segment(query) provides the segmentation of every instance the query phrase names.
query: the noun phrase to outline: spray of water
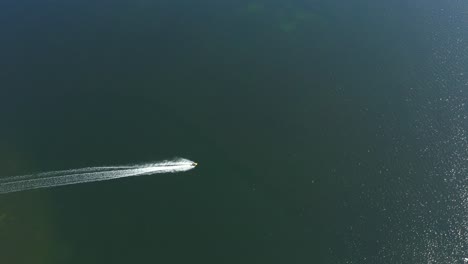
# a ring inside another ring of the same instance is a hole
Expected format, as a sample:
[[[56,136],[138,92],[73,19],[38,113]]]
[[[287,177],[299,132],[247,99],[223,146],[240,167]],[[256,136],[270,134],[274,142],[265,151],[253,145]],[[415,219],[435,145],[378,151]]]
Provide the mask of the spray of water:
[[[127,166],[92,167],[77,169],[47,172],[42,173],[19,176],[0,178],[0,193],[7,193],[39,188],[45,188],[73,184],[98,181],[115,179],[125,177],[145,175],[160,173],[170,173],[186,171],[194,168],[198,163],[185,159],[176,159],[172,160],[168,160],[155,163],[151,163]]]

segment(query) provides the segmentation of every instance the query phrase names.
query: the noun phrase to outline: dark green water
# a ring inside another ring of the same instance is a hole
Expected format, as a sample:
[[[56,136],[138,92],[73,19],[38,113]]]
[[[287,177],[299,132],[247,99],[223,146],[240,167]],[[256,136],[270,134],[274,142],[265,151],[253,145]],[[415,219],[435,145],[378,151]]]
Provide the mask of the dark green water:
[[[0,195],[0,263],[402,263],[461,263],[468,254],[468,181],[467,121],[468,4],[461,1],[277,1],[40,1],[11,1],[0,2],[0,176],[92,166],[117,165],[184,157],[199,162],[197,169],[179,174],[154,175]]]

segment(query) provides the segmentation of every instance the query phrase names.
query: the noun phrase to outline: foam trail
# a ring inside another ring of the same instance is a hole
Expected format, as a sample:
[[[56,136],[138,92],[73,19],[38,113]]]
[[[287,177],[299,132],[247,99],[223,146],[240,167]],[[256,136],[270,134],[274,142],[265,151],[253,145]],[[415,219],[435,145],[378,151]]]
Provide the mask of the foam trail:
[[[186,171],[194,168],[198,164],[186,159],[175,159],[173,160],[163,161],[155,163],[151,163],[129,166],[90,167],[86,168],[48,172],[19,176],[0,178],[0,193],[4,193],[22,191],[31,189],[52,187],[64,185],[106,180],[115,179],[125,177],[145,175],[160,173],[170,173]]]

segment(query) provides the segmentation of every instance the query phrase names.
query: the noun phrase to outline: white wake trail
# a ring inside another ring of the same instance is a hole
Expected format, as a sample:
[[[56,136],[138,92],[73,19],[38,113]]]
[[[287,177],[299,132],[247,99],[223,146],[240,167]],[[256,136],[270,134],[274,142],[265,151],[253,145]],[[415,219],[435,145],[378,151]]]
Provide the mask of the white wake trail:
[[[186,171],[194,168],[198,163],[185,159],[175,159],[155,163],[151,163],[129,166],[118,166],[92,167],[77,169],[57,171],[48,172],[19,176],[0,178],[0,193],[14,192],[32,189],[53,187],[57,186],[90,182],[114,179],[125,177],[145,175],[160,173],[170,173]]]

